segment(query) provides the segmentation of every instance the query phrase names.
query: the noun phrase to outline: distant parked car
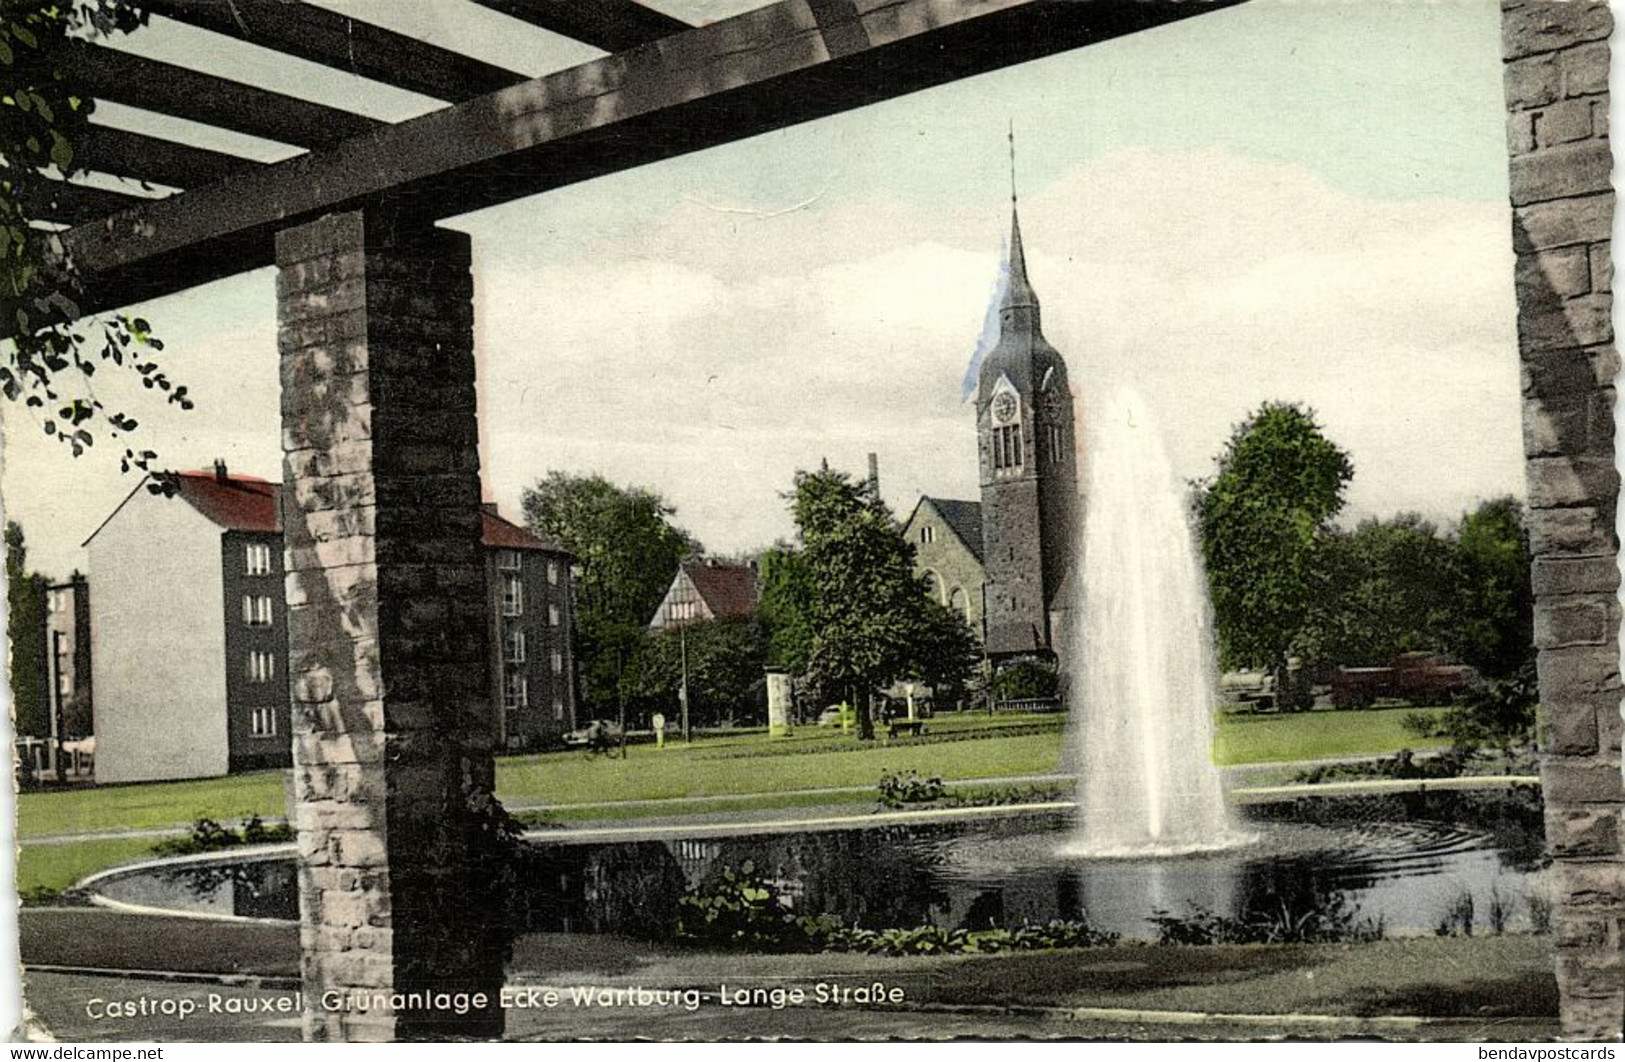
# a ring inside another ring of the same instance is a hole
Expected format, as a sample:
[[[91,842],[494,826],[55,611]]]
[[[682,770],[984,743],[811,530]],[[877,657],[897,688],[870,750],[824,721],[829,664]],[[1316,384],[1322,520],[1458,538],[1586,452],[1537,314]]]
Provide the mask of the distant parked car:
[[[1386,667],[1340,668],[1332,676],[1333,701],[1338,708],[1368,707],[1380,698],[1402,699],[1419,706],[1448,705],[1456,696],[1481,686],[1483,681],[1474,667],[1446,664],[1439,656],[1423,653],[1406,653],[1397,657]]]

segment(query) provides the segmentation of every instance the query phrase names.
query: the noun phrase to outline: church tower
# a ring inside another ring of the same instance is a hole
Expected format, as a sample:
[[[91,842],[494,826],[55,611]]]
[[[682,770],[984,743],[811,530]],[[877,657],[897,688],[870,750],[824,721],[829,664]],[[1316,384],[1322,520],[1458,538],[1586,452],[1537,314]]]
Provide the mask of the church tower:
[[[1077,489],[1073,404],[1064,360],[1042,334],[1039,301],[1027,274],[1014,187],[1007,282],[999,312],[1000,337],[981,365],[976,406],[986,581],[985,626],[987,652],[994,658],[1053,653],[1061,631],[1052,630],[1052,611],[1065,605],[1057,600],[1072,550],[1072,528]]]

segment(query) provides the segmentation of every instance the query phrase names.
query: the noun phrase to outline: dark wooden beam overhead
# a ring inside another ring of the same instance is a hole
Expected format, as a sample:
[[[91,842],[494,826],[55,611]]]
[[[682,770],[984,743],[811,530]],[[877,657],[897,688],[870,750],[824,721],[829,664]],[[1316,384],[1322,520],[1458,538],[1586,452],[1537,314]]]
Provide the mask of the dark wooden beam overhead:
[[[866,105],[1002,67],[1220,10],[1239,0],[1193,3],[1182,0],[839,0],[785,0],[767,7],[359,136],[333,149],[296,157],[72,230],[63,239],[84,272],[87,308],[103,309],[165,294],[272,263],[275,232],[297,221],[357,206],[412,214],[414,221],[442,219]]]
[[[155,14],[441,100],[457,103],[528,80],[526,76],[324,8],[295,0],[144,0],[143,7]]]
[[[154,201],[135,194],[112,191],[97,187],[40,178],[23,183],[20,199],[22,209],[30,220],[72,225],[78,225],[109,216],[128,207]],[[8,177],[8,171],[0,167],[0,178]]]
[[[692,29],[687,23],[647,7],[635,0],[474,0],[483,6],[550,31],[609,52],[620,52]]]
[[[213,182],[264,164],[236,156],[106,126],[92,125],[75,141],[76,159],[88,169],[183,189]]]
[[[93,97],[207,124],[290,145],[308,148],[330,147],[387,125],[371,118],[98,45],[84,44],[76,52],[73,77]]]

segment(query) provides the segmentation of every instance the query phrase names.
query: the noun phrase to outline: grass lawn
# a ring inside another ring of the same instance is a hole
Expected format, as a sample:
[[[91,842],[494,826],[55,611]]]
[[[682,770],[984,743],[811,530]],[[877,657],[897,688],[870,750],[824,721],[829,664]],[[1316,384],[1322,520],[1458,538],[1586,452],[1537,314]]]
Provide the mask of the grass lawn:
[[[1402,708],[1308,712],[1274,715],[1248,715],[1227,713],[1221,717],[1214,748],[1215,763],[1225,766],[1394,753],[1403,748],[1429,748],[1449,745],[1446,739],[1422,739],[1411,734],[1401,726],[1404,717],[1413,712],[1437,716],[1448,708]]]
[[[65,844],[22,845],[18,852],[17,887],[20,895],[25,896],[45,890],[53,892],[66,888],[92,873],[119,864],[139,861],[153,856],[152,847],[157,841],[151,838],[121,838],[109,840],[91,840]]]
[[[1058,725],[1046,731],[941,743],[862,746],[854,736],[808,726],[789,739],[775,742],[756,730],[658,749],[651,745],[631,745],[626,760],[595,758],[573,751],[501,759],[497,769],[498,796],[513,804],[581,804],[875,785],[883,772],[913,771],[950,780],[1051,773],[1057,769],[1063,732]],[[185,826],[197,818],[280,817],[284,812],[283,774],[273,771],[196,781],[127,785],[20,795],[18,826],[21,839],[48,834]],[[1233,765],[1377,754],[1441,744],[1414,738],[1399,725],[1407,710],[1389,709],[1272,715],[1221,715],[1215,749],[1217,763]],[[932,734],[1033,725],[1047,717],[989,717],[980,714],[941,717],[930,722]],[[752,748],[767,752],[788,747],[809,750],[801,754],[745,756]],[[764,799],[763,807],[791,807],[803,801],[783,796]],[[743,804],[686,805],[698,811]]]

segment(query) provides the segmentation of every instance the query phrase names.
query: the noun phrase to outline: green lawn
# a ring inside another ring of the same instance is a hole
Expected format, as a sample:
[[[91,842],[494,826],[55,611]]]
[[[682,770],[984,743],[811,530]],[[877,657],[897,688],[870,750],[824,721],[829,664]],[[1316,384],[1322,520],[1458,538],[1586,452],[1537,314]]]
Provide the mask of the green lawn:
[[[659,749],[651,745],[631,745],[626,760],[595,758],[572,752],[502,759],[497,774],[499,796],[510,803],[582,804],[852,786],[873,786],[883,773],[911,770],[951,780],[1051,773],[1057,768],[1063,731],[1057,725],[1047,731],[942,743],[863,746],[853,735],[808,726],[787,740],[773,741],[760,731],[747,731]],[[22,838],[50,834],[184,826],[199,817],[234,819],[253,814],[279,818],[285,811],[282,773],[261,772],[218,779],[22,794],[19,801],[19,833]],[[1412,737],[1399,725],[1407,710],[1392,709],[1276,715],[1223,714],[1220,719],[1214,758],[1224,766],[1390,753],[1402,748],[1441,744]],[[932,719],[931,733],[1031,725],[1046,717],[989,717],[978,714]],[[796,755],[741,756],[754,748],[767,752],[788,747],[810,750]],[[794,806],[781,798],[764,806]],[[694,805],[696,811],[720,806]]]
[[[1403,717],[1414,712],[1435,716],[1449,710],[1444,708],[1405,708],[1310,712],[1278,715],[1250,715],[1230,713],[1221,716],[1214,748],[1215,763],[1226,766],[1392,753],[1404,748],[1420,749],[1448,745],[1447,739],[1419,739],[1402,728]]]
[[[58,891],[97,871],[119,864],[139,861],[152,857],[153,838],[123,838],[110,840],[92,840],[66,844],[22,845],[19,850],[17,874],[18,893],[25,897],[43,890]]]

